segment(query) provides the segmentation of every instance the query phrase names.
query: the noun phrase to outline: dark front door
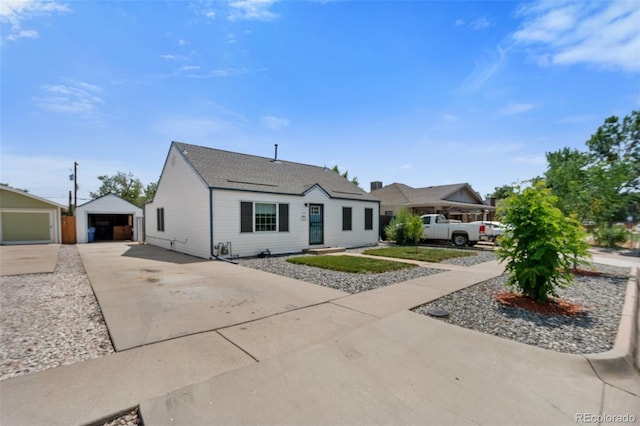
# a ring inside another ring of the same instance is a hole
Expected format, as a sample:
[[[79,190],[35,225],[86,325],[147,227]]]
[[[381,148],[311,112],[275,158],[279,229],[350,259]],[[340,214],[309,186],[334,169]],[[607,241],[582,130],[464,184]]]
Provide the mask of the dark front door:
[[[309,222],[310,226],[309,235],[309,244],[312,245],[319,244],[323,244],[323,204],[310,204],[309,209]]]

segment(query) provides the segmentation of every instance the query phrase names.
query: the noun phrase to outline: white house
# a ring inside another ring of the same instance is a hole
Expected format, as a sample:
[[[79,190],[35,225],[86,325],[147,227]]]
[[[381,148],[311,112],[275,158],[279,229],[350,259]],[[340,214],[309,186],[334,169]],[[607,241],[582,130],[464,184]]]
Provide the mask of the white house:
[[[77,243],[84,243],[91,242],[90,231],[91,227],[94,241],[129,240],[137,240],[139,232],[142,232],[143,209],[114,194],[108,194],[76,207],[76,233]]]
[[[0,244],[26,244],[61,243],[61,212],[68,210],[64,206],[17,189],[6,186],[0,186]]]
[[[229,254],[220,251],[220,243],[231,248],[231,254],[246,257],[258,255],[268,250],[271,254],[295,253],[311,248],[334,247],[355,247],[375,244],[378,240],[379,203],[374,197],[330,169],[271,158],[248,155],[176,142],[172,142],[163,169],[153,201],[145,205],[146,241],[151,244],[203,258],[212,258],[219,254]]]

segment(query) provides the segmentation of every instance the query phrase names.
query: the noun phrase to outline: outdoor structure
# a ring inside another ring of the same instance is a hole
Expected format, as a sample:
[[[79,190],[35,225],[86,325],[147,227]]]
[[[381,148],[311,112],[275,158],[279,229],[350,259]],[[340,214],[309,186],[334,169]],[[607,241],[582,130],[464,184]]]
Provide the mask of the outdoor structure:
[[[114,194],[108,194],[78,206],[76,210],[76,234],[78,243],[84,243],[98,241],[127,240],[136,240],[143,227],[143,209]]]
[[[394,183],[383,187],[380,181],[371,182],[371,195],[375,196],[381,202],[381,214],[390,217],[395,216],[400,208],[405,208],[409,211],[419,215],[435,213],[442,214],[448,218],[468,222],[480,220],[492,220],[496,208],[486,204],[478,193],[472,189],[468,183],[413,188],[407,185],[399,183]]]
[[[272,158],[254,156],[176,142],[172,142],[167,156],[153,201],[145,205],[146,242],[203,258],[230,255],[243,257],[300,252],[310,248],[367,246],[378,242],[379,203],[374,197],[330,169],[321,167],[279,160],[276,155]]]
[[[61,212],[68,210],[64,206],[20,190],[0,185],[0,244],[28,244],[61,243]]]

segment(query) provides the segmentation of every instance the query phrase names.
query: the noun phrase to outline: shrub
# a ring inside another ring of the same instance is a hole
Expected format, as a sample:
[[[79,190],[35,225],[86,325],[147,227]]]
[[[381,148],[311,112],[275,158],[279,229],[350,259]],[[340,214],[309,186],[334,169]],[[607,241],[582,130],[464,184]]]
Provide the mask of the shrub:
[[[402,208],[397,213],[397,214],[385,228],[385,234],[388,240],[392,240],[396,242],[396,244],[402,245],[406,245],[411,242],[408,233],[407,225],[412,214],[406,209]]]
[[[624,225],[614,225],[612,226],[602,225],[594,228],[593,234],[595,241],[598,246],[602,246],[612,248],[619,244],[626,242],[630,237],[630,232],[626,229]]]
[[[525,189],[517,188],[517,193],[499,203],[498,212],[502,220],[510,229],[502,238],[497,253],[498,259],[507,263],[505,268],[509,274],[508,285],[519,289],[521,293],[530,297],[541,303],[547,301],[549,296],[557,296],[556,288],[566,288],[573,280],[573,269],[580,264],[586,264],[588,246],[585,240],[586,235],[579,222],[573,217],[566,217],[556,206],[557,199],[543,181],[537,181]]]

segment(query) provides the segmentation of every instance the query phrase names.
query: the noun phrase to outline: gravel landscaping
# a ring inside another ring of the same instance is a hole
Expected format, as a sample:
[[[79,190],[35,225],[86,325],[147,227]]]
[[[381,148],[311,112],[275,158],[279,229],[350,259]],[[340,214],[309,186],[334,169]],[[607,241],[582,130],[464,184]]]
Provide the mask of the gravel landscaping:
[[[6,379],[91,359],[115,353],[103,317],[77,249],[75,245],[63,245],[59,248],[57,265],[53,273],[6,276],[0,278],[0,380]],[[110,426],[133,426],[141,424],[137,409],[104,424]]]
[[[300,255],[295,256],[278,256],[266,258],[239,259],[239,264],[243,266],[285,276],[307,282],[332,288],[353,294],[371,290],[420,277],[443,272],[443,269],[417,267],[376,274],[361,274],[342,272],[303,265],[296,265],[285,260],[290,257],[299,257]]]
[[[32,274],[1,277],[0,283],[0,380],[86,360],[109,354],[114,352],[102,314],[94,295],[76,247],[72,245],[61,245],[58,254],[58,261],[55,271],[49,274]]]
[[[501,305],[495,299],[496,294],[506,292],[506,275],[494,278],[443,297],[412,310],[427,315],[429,308],[439,308],[448,311],[450,316],[440,319],[449,323],[485,333],[560,352],[585,354],[604,352],[612,348],[617,333],[629,275],[630,269],[603,265],[594,265],[598,271],[605,272],[611,275],[601,276],[577,276],[573,285],[567,289],[558,292],[561,298],[581,306],[586,312],[572,316],[539,314],[519,308]]]
[[[584,308],[585,312],[572,317],[538,314],[518,308],[506,307],[496,302],[495,295],[508,290],[506,286],[506,275],[486,281],[448,295],[433,302],[417,307],[413,311],[427,315],[427,309],[434,307],[444,309],[450,313],[449,317],[442,320],[459,326],[560,352],[577,353],[596,353],[611,350],[617,333],[630,269],[603,265],[594,265],[597,271],[607,273],[605,276],[579,276],[571,287],[558,293],[561,297]],[[294,265],[286,261],[287,256],[258,259],[239,259],[241,265],[352,293],[357,293],[423,276],[444,272],[444,269],[430,268],[416,268],[379,274],[356,274],[339,272],[301,265]],[[463,266],[470,266],[496,259],[495,253],[487,251],[475,251],[476,255],[450,259],[441,263]],[[364,249],[347,250],[347,252],[362,252]]]

